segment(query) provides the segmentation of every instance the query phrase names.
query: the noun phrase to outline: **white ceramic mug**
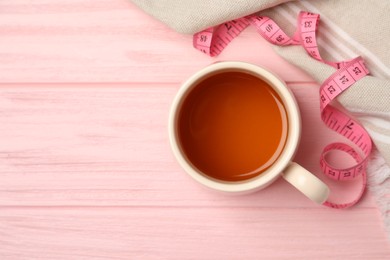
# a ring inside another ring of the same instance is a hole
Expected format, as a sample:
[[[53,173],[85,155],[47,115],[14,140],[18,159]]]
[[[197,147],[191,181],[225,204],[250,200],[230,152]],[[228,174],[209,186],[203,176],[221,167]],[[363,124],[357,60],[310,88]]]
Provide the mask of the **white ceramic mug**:
[[[292,93],[281,79],[268,71],[258,66],[243,62],[229,61],[217,62],[202,69],[193,75],[182,85],[175,98],[172,105],[169,118],[169,133],[170,143],[175,157],[184,170],[194,179],[200,183],[210,188],[221,191],[233,193],[246,193],[262,189],[268,186],[280,176],[281,176],[309,198],[314,201],[321,204],[326,201],[329,193],[328,187],[315,176],[299,165],[292,161],[299,143],[301,132],[301,120],[298,106]],[[248,73],[257,77],[269,84],[278,94],[282,100],[287,112],[288,118],[288,136],[283,150],[278,159],[274,162],[272,166],[259,175],[253,178],[244,181],[230,182],[214,179],[196,169],[189,161],[186,157],[180,145],[178,133],[178,117],[182,104],[186,97],[200,81],[212,75],[222,72],[227,72],[230,71],[236,71]]]

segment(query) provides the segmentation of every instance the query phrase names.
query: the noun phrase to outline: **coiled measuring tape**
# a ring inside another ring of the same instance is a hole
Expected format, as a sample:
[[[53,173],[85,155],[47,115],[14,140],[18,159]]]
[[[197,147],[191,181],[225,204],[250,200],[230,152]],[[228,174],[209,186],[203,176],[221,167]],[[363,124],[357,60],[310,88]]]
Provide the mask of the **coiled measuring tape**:
[[[252,15],[227,22],[216,27],[210,28],[195,34],[193,38],[193,44],[195,48],[213,57],[221,53],[224,48],[247,27],[251,25],[255,27],[259,34],[263,36],[266,40],[273,44],[281,46],[296,45],[302,45],[310,56],[314,59],[334,67],[338,70],[324,81],[319,90],[321,117],[323,121],[329,128],[345,137],[354,143],[360,149],[360,153],[350,146],[343,143],[332,143],[325,147],[320,158],[320,165],[322,170],[325,175],[332,179],[340,181],[346,181],[358,178],[362,178],[361,187],[358,194],[352,201],[344,203],[335,203],[327,200],[323,205],[334,208],[347,208],[357,203],[363,195],[367,183],[366,168],[367,160],[372,148],[372,142],[370,137],[366,130],[356,121],[330,104],[330,102],[360,79],[369,74],[362,58],[358,57],[351,60],[340,62],[332,62],[323,60],[319,51],[316,38],[316,33],[320,17],[317,13],[301,12],[298,18],[298,24],[297,29],[293,37],[289,37],[273,20],[267,17]],[[337,150],[342,151],[350,155],[357,163],[353,166],[348,168],[334,168],[326,159],[326,154],[333,150]]]

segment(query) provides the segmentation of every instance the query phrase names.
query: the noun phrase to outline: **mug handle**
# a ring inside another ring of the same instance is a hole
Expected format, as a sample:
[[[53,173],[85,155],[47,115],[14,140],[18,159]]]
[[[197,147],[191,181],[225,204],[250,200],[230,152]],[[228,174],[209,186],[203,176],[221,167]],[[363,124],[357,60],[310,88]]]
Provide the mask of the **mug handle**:
[[[283,172],[282,176],[283,176],[285,180],[291,184],[300,191],[306,196],[316,203],[323,204],[327,200],[329,193],[329,189],[326,184],[325,184],[319,179],[314,175],[298,164],[292,161],[286,168]]]

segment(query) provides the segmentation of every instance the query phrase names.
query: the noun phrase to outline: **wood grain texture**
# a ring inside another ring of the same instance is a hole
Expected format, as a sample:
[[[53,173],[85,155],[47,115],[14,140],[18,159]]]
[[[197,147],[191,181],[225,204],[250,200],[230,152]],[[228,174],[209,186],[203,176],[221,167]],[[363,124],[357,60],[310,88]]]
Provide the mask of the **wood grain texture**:
[[[184,174],[172,156],[167,138],[167,122],[169,107],[180,84],[175,84],[101,84],[99,88],[95,85],[75,84],[34,84],[2,85],[0,97],[0,134],[3,138],[2,146],[0,150],[0,169],[3,175],[0,185],[0,201],[4,201],[3,205],[15,206],[34,205],[38,206],[53,205],[69,206],[92,205],[125,205],[146,206],[150,205],[185,206],[240,206],[289,207],[312,207],[311,202],[306,200],[301,194],[292,192],[291,196],[298,199],[299,203],[292,204],[282,196],[275,196],[276,193],[286,194],[286,190],[293,192],[293,188],[282,182],[245,200],[209,192],[196,185]],[[338,138],[342,140],[323,125],[319,117],[319,106],[317,98],[318,85],[304,85],[291,85],[299,104],[302,114],[303,133],[300,148],[296,157],[297,162],[314,172],[320,173],[318,159],[324,146]],[[361,205],[372,206],[369,202],[364,201]]]
[[[41,0],[32,2],[7,0],[0,2],[0,82],[7,82],[158,82],[181,82],[184,75],[188,76],[198,69],[218,60],[244,60],[258,64],[277,72],[287,81],[308,81],[312,80],[301,71],[288,64],[276,55],[271,48],[252,28],[248,28],[217,58],[210,58],[192,48],[192,35],[181,35],[171,30],[142,12],[125,0],[101,0],[45,1]],[[287,68],[280,71],[280,67]]]
[[[355,208],[342,211],[332,210],[315,205],[281,179],[265,190],[247,196],[230,196],[204,189],[191,180],[176,163],[171,153],[167,136],[167,121],[170,104],[182,81],[198,69],[217,60],[239,60],[252,62],[272,70],[288,82],[298,100],[302,114],[303,131],[301,143],[296,156],[296,161],[319,175],[318,156],[325,145],[340,138],[324,127],[319,118],[318,88],[306,74],[277,57],[270,46],[250,28],[232,43],[220,57],[211,59],[193,49],[191,36],[177,34],[143,13],[126,0],[56,0],[18,1],[0,0],[0,237],[0,259],[10,260],[29,259],[318,259],[390,259],[390,246],[386,239],[378,209],[368,192]],[[335,195],[347,196],[356,191],[357,183],[346,185],[335,184],[328,181]]]
[[[384,244],[382,238],[377,235],[378,228],[376,219],[372,219],[372,210],[364,209],[327,214],[321,209],[289,209],[243,208],[239,210],[235,208],[151,207],[130,207],[124,208],[100,207],[98,208],[59,208],[50,210],[46,208],[7,208],[0,211],[1,242],[0,253],[5,259],[38,259],[42,260],[61,259],[211,259],[362,259],[386,259],[389,249]],[[349,218],[349,226],[344,223],[344,218]]]

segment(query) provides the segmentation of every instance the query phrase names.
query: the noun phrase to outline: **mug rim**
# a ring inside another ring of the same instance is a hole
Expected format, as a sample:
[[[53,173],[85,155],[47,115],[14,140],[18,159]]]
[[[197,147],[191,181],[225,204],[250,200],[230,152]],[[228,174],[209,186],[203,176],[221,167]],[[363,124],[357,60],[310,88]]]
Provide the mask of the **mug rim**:
[[[293,94],[283,81],[273,73],[268,70],[256,65],[250,63],[238,61],[220,61],[207,66],[198,71],[188,78],[181,86],[174,99],[170,110],[168,124],[169,139],[171,148],[176,159],[187,174],[197,181],[205,186],[216,190],[234,193],[251,191],[263,188],[269,185],[279,177],[295,155],[300,140],[301,130],[301,120],[298,105]],[[269,85],[278,93],[286,109],[288,121],[288,132],[286,142],[282,152],[276,161],[266,170],[257,176],[243,181],[231,182],[215,179],[200,171],[191,164],[180,147],[177,126],[178,116],[181,106],[187,95],[199,82],[209,75],[228,70],[241,71],[249,73],[264,80]]]

